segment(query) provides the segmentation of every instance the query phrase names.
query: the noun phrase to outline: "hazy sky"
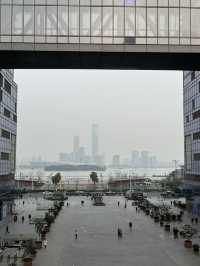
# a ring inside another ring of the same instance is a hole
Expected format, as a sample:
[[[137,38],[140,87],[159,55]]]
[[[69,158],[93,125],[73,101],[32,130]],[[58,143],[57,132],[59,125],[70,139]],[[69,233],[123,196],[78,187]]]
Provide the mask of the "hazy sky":
[[[70,152],[72,148],[72,140],[74,135],[79,135],[81,144],[91,153],[91,123],[99,124],[99,151],[106,154],[106,158],[110,160],[112,154],[119,154],[123,157],[129,157],[131,150],[147,150],[162,160],[183,159],[183,132],[182,89],[182,72],[152,71],[111,71],[104,70],[100,71],[94,70],[15,70],[15,80],[18,84],[18,139],[17,154],[19,160],[41,155],[45,160],[57,160],[59,152]]]

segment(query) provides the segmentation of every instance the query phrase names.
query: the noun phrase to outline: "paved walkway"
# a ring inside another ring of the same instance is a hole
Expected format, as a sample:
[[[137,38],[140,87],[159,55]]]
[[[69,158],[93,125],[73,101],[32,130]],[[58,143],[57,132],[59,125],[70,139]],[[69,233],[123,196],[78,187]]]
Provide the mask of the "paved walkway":
[[[194,255],[191,250],[186,250],[183,245],[183,239],[174,240],[171,235],[167,233],[150,219],[141,212],[136,214],[135,209],[129,202],[127,208],[124,208],[124,199],[116,197],[105,197],[106,207],[93,207],[90,200],[83,198],[86,202],[84,207],[80,206],[81,197],[72,197],[70,200],[70,207],[63,209],[48,235],[48,246],[46,250],[44,249],[39,252],[33,264],[35,266],[53,266],[57,265],[62,266],[129,266],[137,265],[140,266],[189,266],[200,266],[200,257]],[[122,228],[124,234],[123,239],[118,240],[116,232],[118,227]],[[130,220],[134,223],[134,227],[132,232],[129,231],[128,224]],[[74,240],[74,230],[78,229],[78,239]],[[117,207],[118,199],[122,202],[121,206]]]
[[[164,232],[162,228],[142,212],[136,214],[135,207],[131,206],[131,202],[128,202],[127,208],[124,208],[124,197],[105,197],[106,207],[94,207],[89,198],[83,197],[69,197],[70,207],[65,206],[60,213],[47,236],[48,240],[48,248],[38,251],[36,258],[33,263],[33,266],[131,266],[135,265],[140,266],[200,266],[200,256],[193,254],[192,250],[185,249],[183,245],[183,239],[174,240],[172,234]],[[9,222],[9,228],[11,233],[28,233],[35,232],[34,227],[28,223],[28,214],[31,213],[33,217],[43,213],[36,211],[36,206],[37,202],[42,202],[41,198],[26,198],[24,207],[21,200],[17,201],[16,209],[19,214],[19,220],[16,224]],[[121,227],[123,231],[123,238],[119,240],[117,237],[117,227]],[[129,220],[133,222],[133,230],[130,232],[128,225]],[[77,228],[78,234],[78,238],[76,241],[73,234]],[[0,228],[0,232],[1,236],[5,235],[5,228]],[[25,223],[21,224],[21,215],[25,216]],[[81,200],[85,200],[85,205],[81,208]],[[117,201],[121,202],[120,207],[117,206]],[[187,224],[190,218],[186,216]],[[1,264],[3,266],[8,264],[5,263]],[[17,266],[22,266],[19,262]]]

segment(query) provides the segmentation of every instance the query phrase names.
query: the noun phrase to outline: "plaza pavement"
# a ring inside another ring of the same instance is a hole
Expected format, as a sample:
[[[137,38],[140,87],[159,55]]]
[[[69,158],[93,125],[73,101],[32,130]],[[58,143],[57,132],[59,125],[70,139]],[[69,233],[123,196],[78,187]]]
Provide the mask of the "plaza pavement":
[[[125,199],[122,197],[104,197],[106,207],[98,207],[92,206],[91,199],[84,197],[69,197],[70,207],[64,206],[50,230],[47,236],[48,242],[47,249],[39,250],[32,266],[135,266],[200,266],[200,256],[193,254],[192,250],[185,249],[183,245],[183,239],[174,240],[171,233],[167,233],[157,224],[142,212],[136,214],[135,207],[131,206],[131,202],[128,202],[127,208],[124,208]],[[16,200],[16,210],[18,213],[18,222],[14,224],[11,219],[8,224],[10,233],[35,233],[34,226],[29,224],[27,215],[31,213],[32,217],[42,215],[42,212],[38,212],[36,209],[37,202],[42,203],[42,198],[33,196],[35,197],[26,197],[21,200]],[[123,228],[123,238],[119,240],[117,237],[117,227]],[[0,232],[1,236],[5,236],[5,225],[0,227]],[[133,222],[133,230],[130,232],[128,225],[129,220]],[[74,234],[76,228],[78,232],[78,239],[74,240]],[[21,216],[25,216],[25,224],[21,223]],[[189,223],[189,216],[185,215],[185,222]],[[85,201],[84,206],[81,206],[81,200]],[[116,206],[118,201],[120,201],[120,207]],[[1,265],[7,265],[4,261]],[[23,199],[26,205],[22,204]],[[22,266],[19,261],[18,266]]]
[[[200,266],[200,256],[194,255],[192,251],[184,248],[183,243],[183,239],[174,240],[171,234],[165,232],[159,225],[154,223],[151,218],[146,216],[141,212],[136,214],[135,207],[131,206],[131,202],[129,202],[127,208],[124,208],[124,198],[120,197],[105,197],[106,207],[97,207],[93,206],[89,198],[71,197],[69,200],[70,204],[69,208],[65,206],[59,215],[55,223],[52,227],[48,236],[48,244],[47,249],[43,249],[39,251],[33,265],[36,266],[134,266]],[[123,238],[119,240],[117,237],[117,227],[121,227],[123,231]],[[129,221],[133,221],[133,229],[130,233],[128,226]],[[78,229],[78,239],[74,240],[74,230]],[[85,200],[85,204],[82,208],[80,203],[82,199]],[[119,208],[117,205],[118,199],[121,203]]]

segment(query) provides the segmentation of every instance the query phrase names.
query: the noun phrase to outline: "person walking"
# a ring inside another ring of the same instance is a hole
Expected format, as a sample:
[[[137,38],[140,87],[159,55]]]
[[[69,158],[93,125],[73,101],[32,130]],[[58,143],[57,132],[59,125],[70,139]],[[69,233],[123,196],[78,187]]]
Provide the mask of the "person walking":
[[[18,222],[17,221],[17,215],[14,215],[14,223]]]
[[[22,223],[24,223],[24,216],[22,216]]]
[[[46,250],[48,242],[47,239],[44,239],[43,241],[43,245]]]
[[[118,200],[118,208],[120,206],[120,202]]]
[[[131,221],[129,221],[129,227],[130,231],[132,231],[132,227],[133,225]]]
[[[6,229],[6,233],[9,233],[9,228],[7,224]]]
[[[31,214],[28,215],[29,222],[30,224],[31,218]]]
[[[121,239],[123,236],[122,229],[120,228],[117,229],[118,239]]]
[[[74,235],[76,241],[78,238],[78,231],[79,230],[75,229],[75,232]]]
[[[198,224],[198,217],[195,218],[195,223]]]

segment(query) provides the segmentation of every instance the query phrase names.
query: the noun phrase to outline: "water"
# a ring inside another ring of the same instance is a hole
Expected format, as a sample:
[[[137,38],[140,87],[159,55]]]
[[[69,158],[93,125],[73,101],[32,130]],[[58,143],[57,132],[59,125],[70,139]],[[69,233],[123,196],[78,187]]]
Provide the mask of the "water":
[[[133,168],[127,169],[115,169],[109,168],[105,171],[103,171],[97,172],[100,181],[105,181],[112,177],[113,178],[117,177],[132,176],[143,176],[148,177],[154,179],[162,179],[164,175],[168,175],[168,174],[175,169],[171,168],[139,168],[131,169]],[[16,173],[16,177],[29,178],[34,178],[39,177],[43,180],[46,181],[52,177],[50,176],[55,175],[56,171],[44,171],[44,169],[33,169],[21,168],[17,168]],[[77,180],[90,182],[90,178],[89,177],[91,172],[89,171],[62,171],[60,172],[64,180],[71,182]],[[153,175],[159,176],[161,177],[152,177]]]

